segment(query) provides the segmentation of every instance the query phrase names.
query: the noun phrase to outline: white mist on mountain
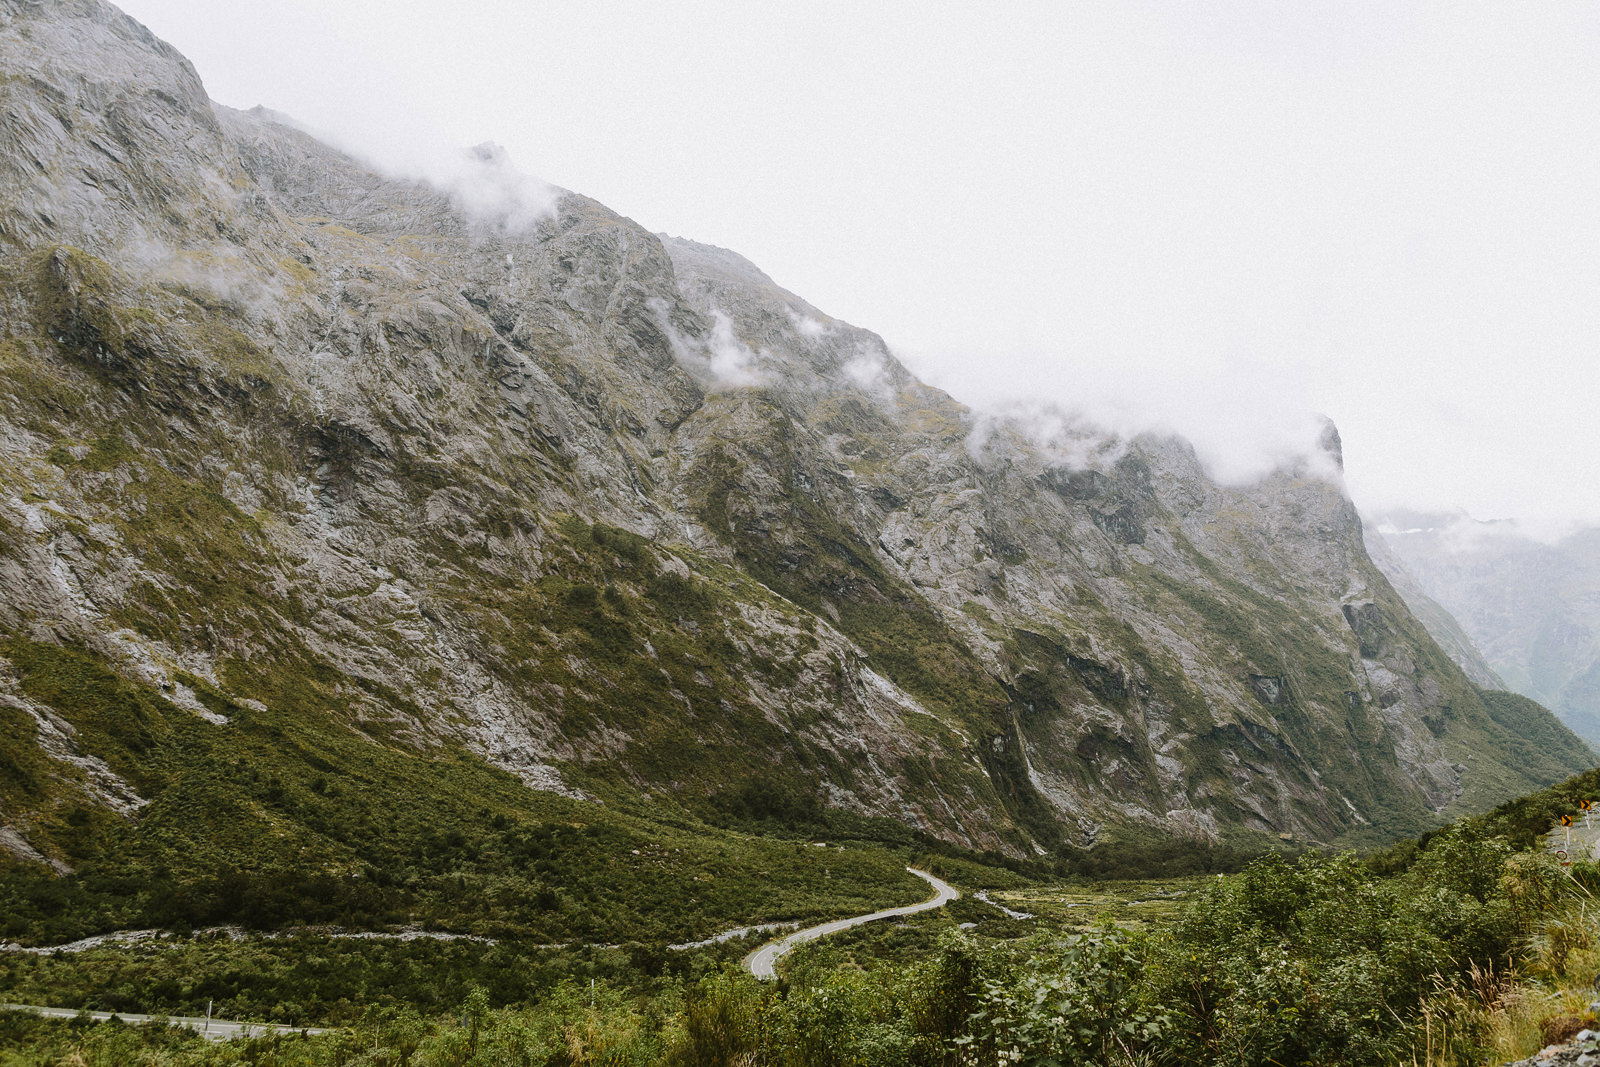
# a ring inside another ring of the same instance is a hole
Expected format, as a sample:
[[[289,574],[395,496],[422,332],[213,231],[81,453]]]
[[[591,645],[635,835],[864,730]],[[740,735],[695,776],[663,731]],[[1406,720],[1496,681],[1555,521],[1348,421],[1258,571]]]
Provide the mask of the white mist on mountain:
[[[736,388],[758,385],[765,380],[757,364],[757,355],[736,337],[730,317],[721,311],[712,311],[713,325],[706,346],[707,357],[704,365],[717,385]]]
[[[788,312],[790,318],[799,334],[803,337],[814,340],[825,335],[830,329],[829,325],[814,318],[791,308]]]
[[[504,147],[490,140],[466,149],[456,144],[421,120],[398,123],[384,120],[373,125],[342,125],[338,130],[324,129],[283,112],[261,106],[257,113],[298,130],[339,150],[391,180],[425,183],[447,194],[455,208],[467,217],[518,236],[553,214],[561,192],[538,177],[517,167]]]
[[[672,321],[670,307],[661,299],[650,299],[647,304],[656,323],[666,337],[676,359],[704,388],[714,391],[753,387],[766,384],[769,379],[759,364],[762,356],[742,342],[735,333],[732,318],[719,309],[710,309],[711,329],[704,338],[684,334]]]
[[[1434,513],[1393,509],[1373,513],[1377,531],[1389,540],[1424,538],[1444,556],[1463,556],[1484,550],[1512,550],[1534,546],[1556,546],[1577,534],[1593,529],[1593,525],[1567,517],[1555,518],[1479,519],[1462,509]]]
[[[1013,436],[1033,446],[1055,465],[1072,470],[1107,470],[1127,451],[1128,440],[1061,407],[1047,402],[1017,400],[974,411],[971,426],[965,442],[968,454],[979,463],[998,456],[1003,463],[1007,450],[1006,436]]]
[[[890,369],[884,354],[865,343],[858,343],[855,356],[843,365],[843,373],[848,380],[882,406],[892,411],[896,409],[897,403]],[[805,324],[816,322],[808,319],[803,321],[800,330],[805,333]]]
[[[438,161],[440,165],[419,171],[422,179],[447,190],[458,208],[471,217],[486,220],[510,233],[523,233],[553,213],[560,192],[540,179],[517,168],[504,148],[492,142],[485,142],[464,152],[446,153]]]
[[[203,250],[174,248],[161,241],[144,239],[123,247],[118,255],[123,266],[142,268],[153,278],[169,284],[205,293],[212,301],[225,303],[256,318],[271,318],[278,310],[285,292],[258,269],[239,248],[222,239]]]
[[[650,225],[740,250],[833,316],[878,331],[969,404],[1027,397],[1085,411],[1120,433],[1166,426],[1188,435],[1219,477],[1241,479],[1316,449],[1316,411],[1335,419],[1346,442],[1350,490],[1366,508],[1467,506],[1477,515],[1600,519],[1600,484],[1587,468],[1600,443],[1589,400],[1600,388],[1595,247],[1600,230],[1588,179],[1600,165],[1590,85],[1600,46],[1594,5],[1560,0],[1531,20],[1507,5],[1056,5],[1000,17],[955,7],[774,5],[734,15],[717,5],[655,5],[619,20],[605,5],[395,5],[366,0],[316,7],[294,0],[136,0],[129,8],[191,56],[217,98],[243,107],[261,100],[336,132],[332,139],[396,173],[390,155],[419,141],[458,145],[496,137],[530,167]]]
[[[1111,368],[1092,361],[1035,363],[1025,387],[1005,361],[933,359],[911,352],[901,356],[915,374],[1018,431],[1035,444],[1061,450],[1063,457],[1097,455],[1110,447],[1103,442],[1132,439],[1142,434],[1183,437],[1192,444],[1208,476],[1222,484],[1242,487],[1282,469],[1296,469],[1326,480],[1342,482],[1343,471],[1322,445],[1327,418],[1314,410],[1303,383],[1291,369],[1244,365],[1153,373],[1133,367]]]

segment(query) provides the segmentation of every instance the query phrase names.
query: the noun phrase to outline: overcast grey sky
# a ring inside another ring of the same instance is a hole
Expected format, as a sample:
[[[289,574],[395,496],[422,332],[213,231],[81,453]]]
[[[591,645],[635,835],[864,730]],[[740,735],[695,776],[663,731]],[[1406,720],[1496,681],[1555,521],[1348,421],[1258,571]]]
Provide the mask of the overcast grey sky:
[[[916,372],[972,404],[1050,398],[1122,430],[1161,424],[1188,433],[1222,475],[1237,474],[1303,439],[1310,410],[1333,416],[1344,437],[1350,488],[1362,506],[1463,506],[1479,517],[1600,520],[1600,6],[1590,2],[1284,2],[1280,0],[989,4],[778,2],[541,3],[245,0],[128,0],[123,7],[192,58],[214,99],[240,107],[264,103],[376,154],[426,142],[500,142],[522,168],[597,198],[648,227],[734,248],[822,310],[879,332]]]

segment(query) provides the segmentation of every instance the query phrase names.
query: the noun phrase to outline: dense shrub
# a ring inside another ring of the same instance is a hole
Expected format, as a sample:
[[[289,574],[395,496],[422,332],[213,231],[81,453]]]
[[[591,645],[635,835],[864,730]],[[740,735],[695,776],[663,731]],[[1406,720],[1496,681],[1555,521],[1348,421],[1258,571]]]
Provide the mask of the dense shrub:
[[[431,1019],[404,1005],[371,1010],[354,1026],[320,1039],[263,1039],[240,1052],[248,1062],[285,1065],[352,1063],[406,1065],[528,1064],[540,1067],[661,1063],[681,1067],[926,1067],[1173,1064],[1257,1067],[1278,1064],[1378,1065],[1422,1059],[1431,1064],[1482,1060],[1485,975],[1506,974],[1509,963],[1558,970],[1568,955],[1593,951],[1593,938],[1571,905],[1586,892],[1557,863],[1541,853],[1516,853],[1478,827],[1464,826],[1433,836],[1398,875],[1385,876],[1351,856],[1270,857],[1206,885],[1175,925],[1137,934],[1106,924],[1086,934],[1043,933],[1019,942],[985,941],[952,929],[915,962],[843,963],[825,942],[797,952],[782,982],[764,985],[738,970],[667,974],[638,986],[621,980],[561,981],[519,993],[499,981],[460,993],[446,1017]],[[180,1035],[11,1019],[0,1025],[0,1062],[28,1065],[56,1062],[186,1064],[238,1062]],[[310,967],[277,976],[285,996],[314,973]],[[505,956],[484,977],[517,966]],[[492,1008],[521,994],[520,1006]]]

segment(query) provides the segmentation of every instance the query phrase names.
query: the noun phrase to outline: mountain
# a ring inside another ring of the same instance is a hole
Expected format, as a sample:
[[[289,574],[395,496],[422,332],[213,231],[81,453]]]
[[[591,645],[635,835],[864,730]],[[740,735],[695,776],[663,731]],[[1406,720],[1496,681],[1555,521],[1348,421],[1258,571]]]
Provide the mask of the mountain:
[[[1402,598],[1410,610],[1474,684],[1484,689],[1504,691],[1509,687],[1483,655],[1471,638],[1451,613],[1430,596],[1390,545],[1388,537],[1379,531],[1380,523],[1363,517],[1363,541],[1369,556]]]
[[[213,105],[188,61],[106,3],[0,0],[0,656],[0,842],[28,861],[101,872],[272,862],[277,870],[383,873],[375,842],[401,811],[472,819],[525,802],[791,828],[842,815],[1020,858],[1116,840],[1345,841],[1396,835],[1496,803],[1589,766],[1590,753],[1538,706],[1486,698],[1427,634],[1367,555],[1331,425],[1320,453],[1244,487],[1214,483],[1190,445],[1174,437],[1107,438],[1045,412],[982,415],[916,380],[877,337],[814,308],[732,252],[652,233],[579,194],[543,189],[487,145],[436,184],[387,177],[265,112]]]
[[[1571,729],[1593,746],[1600,746],[1600,529],[1579,529],[1549,544],[1526,535],[1509,522],[1479,522],[1464,513],[1445,514],[1397,511],[1378,517],[1376,525],[1383,539],[1428,594],[1455,616],[1510,688],[1551,708]]]

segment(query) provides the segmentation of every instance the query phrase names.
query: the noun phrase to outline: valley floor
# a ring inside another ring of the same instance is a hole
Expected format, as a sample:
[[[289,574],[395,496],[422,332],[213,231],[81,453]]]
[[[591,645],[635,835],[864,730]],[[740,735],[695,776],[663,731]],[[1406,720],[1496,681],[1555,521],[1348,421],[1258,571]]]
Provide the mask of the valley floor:
[[[114,937],[0,953],[0,1000],[65,1008],[72,1020],[0,1012],[0,1065],[141,1063],[161,1067],[248,1062],[286,1067],[361,1064],[666,1064],[683,1067],[738,1063],[759,1067],[922,1067],[1059,1060],[1117,1067],[1163,1063],[1252,1067],[1286,1063],[1453,1067],[1518,1059],[1597,1024],[1590,981],[1600,965],[1600,867],[1583,857],[1566,867],[1553,852],[1549,825],[1600,791],[1600,772],[1592,772],[1469,821],[1371,856],[1264,856],[1237,873],[1093,882],[1021,873],[958,856],[898,853],[882,845],[771,841],[744,851],[884,873],[875,890],[904,913],[798,944],[764,982],[738,967],[772,932],[751,927],[723,939],[545,943],[525,937],[306,928],[248,933],[230,927]],[[212,1044],[186,1030],[93,1021],[76,1010],[200,1016],[211,1001],[217,1017],[337,1031],[302,1037],[283,1032]],[[862,886],[844,884],[831,902],[816,896],[808,907],[858,915]],[[909,861],[950,892],[908,907],[926,888],[904,871]],[[724,905],[712,934],[743,916]],[[712,851],[741,837],[711,838]]]

